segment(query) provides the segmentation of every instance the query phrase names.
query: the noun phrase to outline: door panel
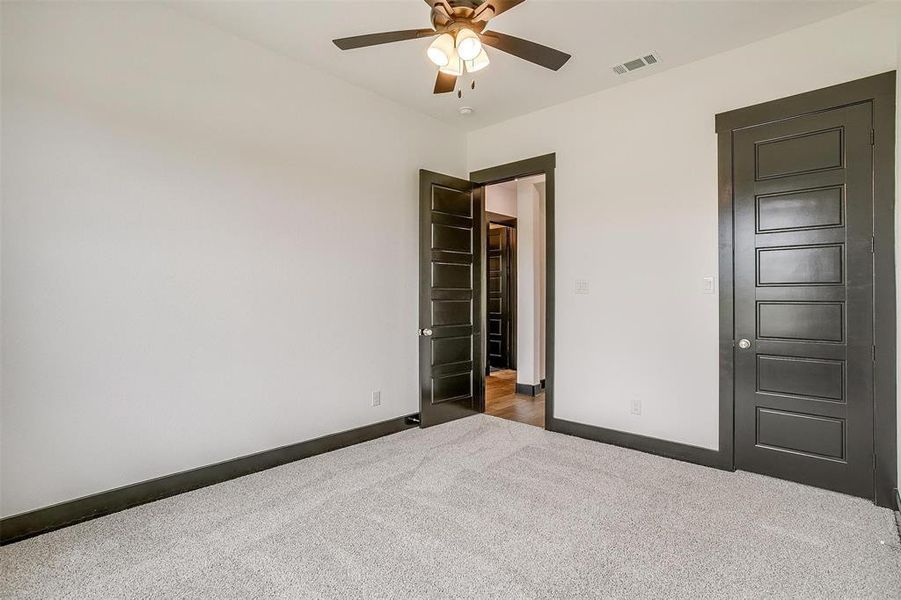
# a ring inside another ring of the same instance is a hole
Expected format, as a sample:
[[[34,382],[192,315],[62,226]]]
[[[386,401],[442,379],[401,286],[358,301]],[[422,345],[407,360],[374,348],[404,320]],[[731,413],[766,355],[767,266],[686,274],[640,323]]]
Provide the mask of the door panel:
[[[870,141],[872,105],[862,103],[734,131],[733,135],[735,302],[735,337],[750,340],[750,347],[735,349],[735,467],[865,497],[873,495],[873,257],[871,249],[873,227],[872,148]]]
[[[420,379],[420,426],[426,427],[470,415],[480,410],[483,393],[483,358],[480,315],[482,310],[480,265],[481,261],[482,210],[480,197],[470,182],[422,170],[420,174],[420,330],[419,345]]]
[[[487,316],[488,330],[488,364],[492,367],[500,369],[514,368],[511,358],[511,341],[512,331],[511,282],[513,230],[505,226],[496,226],[489,229],[487,246],[488,260],[488,312]]]
[[[844,361],[777,356],[757,355],[757,368],[758,392],[803,397],[813,399],[832,401],[844,401]]]
[[[842,226],[843,220],[843,188],[836,186],[818,189],[790,192],[757,197],[757,233],[763,233],[777,231],[793,231],[817,228]]]

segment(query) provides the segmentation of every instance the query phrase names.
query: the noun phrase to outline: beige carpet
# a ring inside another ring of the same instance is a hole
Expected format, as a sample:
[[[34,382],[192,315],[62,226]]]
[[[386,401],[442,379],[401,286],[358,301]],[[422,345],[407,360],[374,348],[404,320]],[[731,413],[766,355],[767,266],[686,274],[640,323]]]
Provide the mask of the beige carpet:
[[[574,438],[491,417],[479,416],[431,429],[409,431],[112,515],[8,546],[1,549],[0,594],[5,598],[868,598],[901,598],[901,550],[892,513],[863,500],[751,474],[728,473]]]

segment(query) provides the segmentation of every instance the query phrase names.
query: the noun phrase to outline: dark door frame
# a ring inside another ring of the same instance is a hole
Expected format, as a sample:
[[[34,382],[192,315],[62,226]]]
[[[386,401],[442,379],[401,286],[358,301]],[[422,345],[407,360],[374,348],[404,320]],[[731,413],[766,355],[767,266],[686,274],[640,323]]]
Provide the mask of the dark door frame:
[[[734,468],[734,338],[733,174],[732,169],[733,132],[740,129],[822,111],[826,107],[832,108],[870,102],[873,107],[874,183],[874,353],[874,419],[875,487],[873,499],[878,506],[893,507],[897,473],[896,333],[894,215],[895,133],[895,71],[885,73],[716,115],[716,132],[718,136],[719,219],[719,269],[720,285],[719,308],[720,413],[718,454],[729,467]]]
[[[515,229],[517,225],[517,218],[503,214],[485,211],[487,223],[492,223],[507,226]]]
[[[508,354],[508,362],[510,370],[516,370],[517,334],[516,330],[517,274],[516,268],[517,254],[517,218],[498,213],[494,213],[486,210],[485,214],[486,218],[485,235],[489,234],[490,224],[497,224],[508,228],[510,236],[508,240],[509,245],[509,253],[508,282],[508,297],[510,304],[509,311]],[[486,353],[486,375],[490,372]],[[482,311],[488,313],[487,301]],[[487,338],[488,334],[485,328]]]
[[[545,228],[546,232],[545,249],[545,306],[546,310],[545,325],[545,429],[553,430],[554,352],[554,306],[555,288],[554,267],[555,263],[554,240],[554,206],[556,153],[544,155],[471,172],[469,179],[481,189],[488,185],[541,174],[545,174]],[[485,402],[483,393],[480,411],[485,412]],[[486,278],[486,264],[483,264],[481,278]],[[482,236],[483,256],[486,256],[484,247],[486,236]],[[482,284],[482,295],[486,294],[487,285]],[[483,207],[483,224],[488,222]]]

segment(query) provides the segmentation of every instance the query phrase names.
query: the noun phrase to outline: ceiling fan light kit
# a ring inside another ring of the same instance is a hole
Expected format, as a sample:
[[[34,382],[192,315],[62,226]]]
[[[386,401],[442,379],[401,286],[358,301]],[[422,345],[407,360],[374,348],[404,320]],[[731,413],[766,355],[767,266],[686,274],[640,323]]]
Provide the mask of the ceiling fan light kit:
[[[429,47],[427,51],[427,55],[434,64],[439,67],[446,67],[451,61],[451,57],[456,53],[455,48],[455,41],[453,36],[447,32],[438,36]]]
[[[451,58],[450,62],[445,66],[439,68],[440,72],[458,77],[464,74],[464,62],[455,52]]]
[[[456,35],[456,46],[457,52],[460,58],[465,61],[470,61],[476,58],[482,50],[481,41],[476,33],[470,29],[466,28],[461,28]]]
[[[486,52],[483,48],[477,57],[472,60],[465,61],[466,70],[470,73],[474,73],[483,69],[489,65],[490,61]]]
[[[540,44],[495,31],[486,31],[487,24],[492,18],[522,3],[525,0],[424,0],[431,8],[432,29],[416,29],[363,35],[332,40],[338,48],[345,50],[414,39],[437,36],[427,49],[427,56],[438,68],[434,91],[435,95],[455,91],[457,78],[466,72],[474,73],[488,67],[490,61],[484,46],[489,46],[554,71],[558,70],[572,57],[568,54]]]

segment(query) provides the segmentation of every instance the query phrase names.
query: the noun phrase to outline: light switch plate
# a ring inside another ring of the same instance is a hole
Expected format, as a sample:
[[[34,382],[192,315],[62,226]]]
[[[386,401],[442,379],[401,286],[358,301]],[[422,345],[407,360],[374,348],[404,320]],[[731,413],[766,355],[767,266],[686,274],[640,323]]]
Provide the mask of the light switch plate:
[[[575,293],[583,295],[589,294],[589,281],[585,279],[576,279],[575,282]]]
[[[716,277],[704,277],[703,280],[702,287],[703,293],[708,294],[714,294],[716,290]]]

